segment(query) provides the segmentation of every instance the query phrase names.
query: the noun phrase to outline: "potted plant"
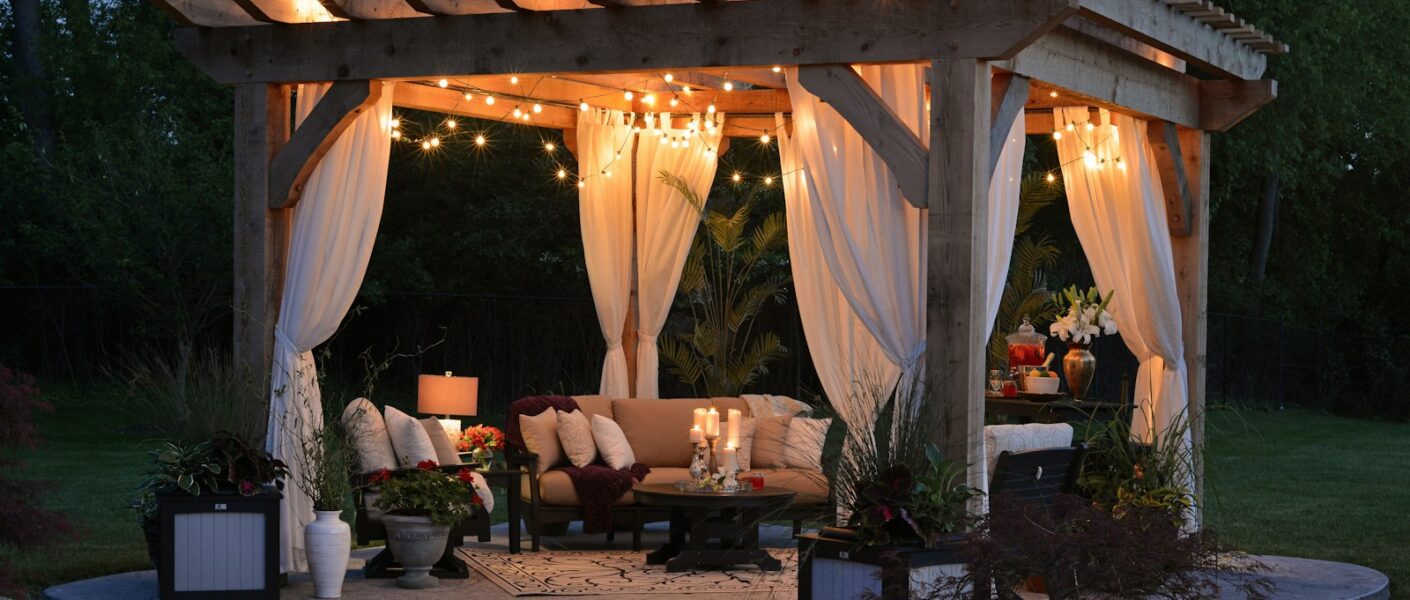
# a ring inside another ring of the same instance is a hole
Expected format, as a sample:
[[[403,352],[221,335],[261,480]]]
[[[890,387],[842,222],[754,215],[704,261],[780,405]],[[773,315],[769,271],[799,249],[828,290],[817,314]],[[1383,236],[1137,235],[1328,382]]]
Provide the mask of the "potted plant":
[[[505,440],[504,433],[498,428],[487,425],[474,425],[465,429],[457,443],[457,451],[463,453],[468,452],[472,454],[471,464],[479,465],[485,468],[490,468],[496,452],[503,451]]]
[[[815,535],[803,536],[804,565],[800,566],[800,598],[811,598],[813,589],[826,589],[837,597],[913,598],[923,594],[922,583],[962,577],[965,561],[963,532],[974,522],[968,505],[982,493],[964,484],[964,468],[943,458],[935,445],[925,445],[925,468],[915,473],[902,460],[887,466],[870,478],[858,481],[847,528],[826,528]]]
[[[439,580],[430,575],[430,570],[445,550],[450,530],[453,525],[468,517],[485,503],[473,489],[475,475],[469,468],[462,468],[454,475],[440,471],[435,461],[423,461],[413,470],[393,472],[384,470],[373,477],[371,483],[380,485],[380,496],[375,505],[386,514],[382,519],[387,531],[388,546],[406,573],[396,580],[399,587],[419,589],[439,586]]]
[[[300,491],[311,499],[316,519],[305,526],[305,550],[316,598],[340,598],[351,550],[351,530],[349,525],[340,518],[352,490],[350,479],[353,450],[334,423],[326,422],[311,434],[300,440],[299,464],[300,468],[295,482]]]
[[[231,597],[267,597],[278,592],[277,512],[285,465],[260,448],[252,447],[241,437],[221,431],[208,440],[184,447],[170,442],[151,452],[148,476],[141,487],[139,500],[134,504],[158,573],[163,597],[181,597],[172,587],[181,569],[185,590],[194,594],[218,592]],[[249,532],[239,531],[249,543],[231,543],[229,537],[241,526],[229,520],[233,514],[257,513],[266,516],[262,521],[248,521]],[[194,567],[197,559],[208,559],[219,568],[201,570],[199,576],[186,577],[185,564]],[[220,571],[244,564],[261,566],[232,575]],[[231,582],[239,587],[222,588]]]
[[[1109,292],[1103,300],[1094,287],[1083,293],[1074,285],[1053,296],[1053,303],[1058,307],[1060,316],[1050,327],[1050,334],[1069,344],[1069,350],[1063,361],[1063,370],[1067,380],[1069,392],[1076,401],[1083,399],[1094,376],[1097,358],[1088,349],[1098,336],[1117,334],[1117,323],[1106,309],[1115,292]]]

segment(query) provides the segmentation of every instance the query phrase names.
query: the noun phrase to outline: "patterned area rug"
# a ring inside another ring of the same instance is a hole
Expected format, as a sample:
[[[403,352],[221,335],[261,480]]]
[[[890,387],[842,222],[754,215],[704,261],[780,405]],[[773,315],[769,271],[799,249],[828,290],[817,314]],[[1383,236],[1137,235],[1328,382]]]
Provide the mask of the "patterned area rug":
[[[735,570],[712,570],[683,573],[668,573],[663,565],[646,565],[644,552],[551,550],[515,554],[461,548],[458,552],[475,569],[510,594],[516,596],[559,596],[649,594],[736,594],[753,598],[769,597],[779,592],[790,597],[797,590],[796,549],[769,549],[770,553],[783,563],[783,569],[775,572],[763,572],[749,565]]]

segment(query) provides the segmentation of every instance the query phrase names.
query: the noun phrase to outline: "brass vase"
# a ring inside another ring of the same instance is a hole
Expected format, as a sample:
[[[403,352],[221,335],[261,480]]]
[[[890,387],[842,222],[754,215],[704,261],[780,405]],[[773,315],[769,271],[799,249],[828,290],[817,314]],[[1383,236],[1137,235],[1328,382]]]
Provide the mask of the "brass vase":
[[[1074,400],[1081,401],[1087,392],[1093,378],[1096,367],[1096,358],[1089,350],[1089,345],[1072,343],[1063,360],[1063,369],[1067,382],[1069,392]]]

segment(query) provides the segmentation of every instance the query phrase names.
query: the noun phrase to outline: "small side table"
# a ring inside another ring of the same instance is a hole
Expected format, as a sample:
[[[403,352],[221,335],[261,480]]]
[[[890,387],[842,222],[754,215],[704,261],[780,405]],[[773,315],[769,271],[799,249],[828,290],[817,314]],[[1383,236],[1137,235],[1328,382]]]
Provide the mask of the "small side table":
[[[492,488],[498,486],[506,490],[505,501],[507,502],[509,547],[509,553],[519,553],[521,549],[521,484],[522,471],[518,469],[490,469],[476,468],[475,472],[481,474]],[[535,535],[533,546],[534,551],[538,551],[538,540]]]

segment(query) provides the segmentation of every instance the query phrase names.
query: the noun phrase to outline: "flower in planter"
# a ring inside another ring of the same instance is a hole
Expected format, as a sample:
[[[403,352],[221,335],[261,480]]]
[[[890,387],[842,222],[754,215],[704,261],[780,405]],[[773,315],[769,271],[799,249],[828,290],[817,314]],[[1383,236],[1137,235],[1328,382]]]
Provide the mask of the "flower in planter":
[[[429,517],[435,524],[452,525],[470,516],[475,508],[483,505],[485,501],[476,494],[473,487],[474,475],[467,469],[462,469],[460,474],[453,474],[440,471],[434,461],[424,461],[414,469],[393,472],[380,486],[381,495],[375,505],[388,514],[396,515]]]
[[[1050,327],[1050,334],[1066,342],[1081,344],[1091,344],[1098,336],[1115,334],[1119,331],[1115,320],[1106,309],[1115,292],[1109,292],[1103,300],[1094,287],[1083,293],[1078,291],[1076,286],[1071,286],[1059,294],[1054,294],[1053,303],[1058,306],[1061,316]]]
[[[383,468],[373,475],[368,481],[373,484],[384,482],[390,479],[392,472],[388,468]]]
[[[259,486],[253,482],[248,480],[244,480],[239,483],[238,489],[241,495],[247,496],[251,496],[255,494],[259,491]]]
[[[437,462],[433,460],[423,460],[417,464],[417,468],[423,470],[436,470],[439,466]]]
[[[850,525],[856,528],[863,545],[880,546],[910,544],[935,545],[943,534],[961,532],[971,520],[967,506],[969,501],[981,493],[964,484],[964,469],[942,458],[937,448],[930,444],[926,449],[927,468],[918,475],[904,464],[894,464],[884,469],[871,480],[859,483]]]

